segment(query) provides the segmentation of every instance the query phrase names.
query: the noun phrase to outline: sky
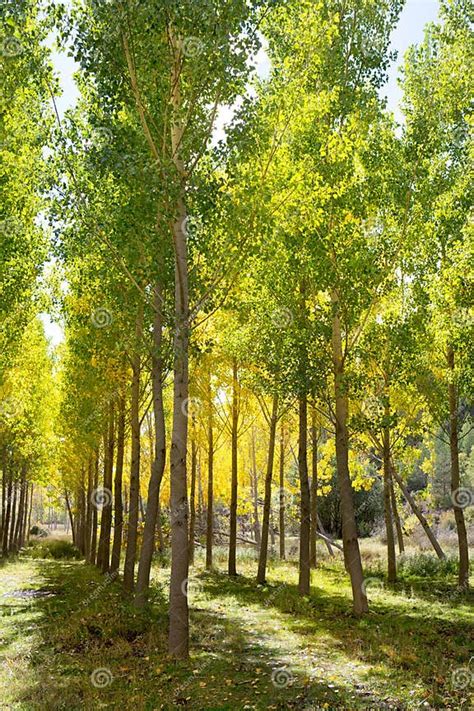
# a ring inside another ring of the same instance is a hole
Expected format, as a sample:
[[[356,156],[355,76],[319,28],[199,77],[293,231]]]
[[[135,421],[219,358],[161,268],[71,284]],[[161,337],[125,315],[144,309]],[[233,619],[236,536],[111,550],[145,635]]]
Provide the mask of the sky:
[[[399,106],[402,94],[397,82],[397,78],[404,54],[410,45],[421,42],[423,38],[424,27],[429,22],[436,21],[439,7],[439,0],[407,0],[392,36],[391,50],[396,50],[398,54],[396,61],[392,63],[388,75],[388,82],[381,91],[382,96],[386,96],[388,109],[393,112],[397,121],[401,123],[403,119]],[[77,66],[72,59],[64,54],[53,53],[53,64],[60,79],[63,92],[62,96],[57,99],[57,105],[60,115],[75,104],[79,95],[73,76]],[[53,347],[63,339],[63,331],[60,324],[53,322],[47,313],[42,315],[47,335]],[[220,113],[217,119],[214,140],[218,140],[225,134],[225,125],[232,116],[232,110],[226,106]],[[260,76],[267,76],[269,69],[268,58],[263,48],[257,56],[257,68]]]

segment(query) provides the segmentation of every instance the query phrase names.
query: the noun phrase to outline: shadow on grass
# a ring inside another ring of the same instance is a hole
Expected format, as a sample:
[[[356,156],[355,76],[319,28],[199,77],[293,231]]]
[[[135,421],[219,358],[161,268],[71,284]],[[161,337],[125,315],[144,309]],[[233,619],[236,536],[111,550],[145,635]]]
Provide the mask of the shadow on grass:
[[[462,708],[468,697],[469,689],[453,689],[452,676],[455,669],[468,666],[474,626],[469,624],[467,607],[468,597],[464,596],[449,602],[449,609],[440,610],[440,606],[419,608],[420,599],[414,593],[414,585],[409,586],[411,597],[406,597],[407,589],[401,584],[398,591],[399,603],[393,601],[393,595],[397,595],[397,589],[386,589],[387,599],[383,599],[384,591],[378,594],[376,600],[371,602],[371,613],[359,619],[353,616],[348,595],[327,593],[316,585],[312,587],[310,596],[303,598],[298,594],[297,586],[287,583],[257,586],[254,579],[241,576],[231,580],[224,574],[214,572],[201,575],[205,592],[216,598],[235,597],[243,605],[256,605],[263,609],[273,609],[285,614],[287,628],[302,637],[302,647],[306,637],[330,636],[346,657],[372,666],[372,679],[393,677],[392,692],[396,693],[397,687],[416,688],[422,682],[431,703],[445,704],[454,703],[456,708]],[[458,618],[452,614],[452,608],[460,608],[466,605],[463,615]]]
[[[203,592],[215,600],[213,609],[191,609],[191,664],[171,662],[166,656],[167,628],[167,589],[153,584],[151,605],[137,613],[118,581],[110,582],[93,567],[77,561],[72,562],[32,559],[24,561],[34,572],[13,593],[29,590],[27,595],[10,595],[0,599],[2,613],[9,619],[0,647],[2,655],[11,660],[14,676],[16,655],[24,655],[25,677],[16,679],[13,700],[22,709],[63,710],[108,708],[113,709],[173,709],[181,707],[211,711],[249,708],[302,709],[326,708],[337,709],[384,708],[386,675],[393,677],[390,693],[394,707],[410,708],[396,701],[403,686],[409,689],[421,681],[432,707],[463,708],[465,695],[454,694],[449,688],[451,668],[467,664],[470,631],[465,617],[420,613],[418,596],[412,600],[400,597],[400,604],[379,597],[372,605],[371,614],[359,620],[352,616],[349,598],[341,592],[326,592],[316,585],[307,599],[299,597],[295,584],[256,586],[254,579],[240,576],[231,579],[221,573],[202,574]],[[341,659],[357,660],[371,666],[370,688],[356,688],[348,676],[347,683],[330,684],[319,677],[308,678],[308,670],[301,667],[297,659],[282,661],[282,649],[260,629],[251,637],[242,617],[245,605],[254,605],[260,610],[284,612],[285,627],[301,638],[301,646],[319,638],[337,646]],[[337,569],[322,572],[333,583],[345,574]],[[234,608],[229,604],[231,595],[239,602]]]
[[[153,604],[142,612],[137,612],[123,593],[119,582],[108,582],[96,569],[81,562],[60,562],[37,559],[29,562],[32,576],[19,587],[40,593],[26,596],[10,596],[3,599],[4,611],[13,609],[15,620],[10,620],[12,632],[2,653],[6,655],[16,644],[23,643],[23,678],[15,679],[11,702],[21,708],[45,711],[109,708],[145,710],[186,708],[206,711],[245,708],[264,709],[365,708],[369,705],[384,708],[383,701],[372,695],[358,696],[349,684],[330,685],[319,679],[308,679],[304,671],[296,667],[282,668],[281,649],[261,639],[251,639],[237,616],[230,616],[226,607],[226,586],[218,588],[223,606],[214,610],[194,609],[191,613],[192,658],[189,664],[173,662],[166,657],[167,616],[165,590],[153,585],[152,596]],[[240,579],[233,582],[238,594],[246,594],[246,582]],[[206,584],[212,588],[222,582],[220,575],[206,579]],[[13,652],[10,661],[14,676],[16,659]]]
[[[125,679],[127,688],[133,688],[133,680],[128,679],[126,673],[127,664],[133,670],[142,663],[148,647],[163,650],[162,633],[165,619],[163,598],[154,608],[140,614],[136,612],[123,594],[120,585],[105,578],[94,568],[79,561],[71,562],[36,559],[25,559],[22,563],[35,570],[33,576],[2,597],[2,614],[8,617],[1,652],[11,670],[11,693],[15,695],[14,702],[27,709],[93,709],[108,705],[108,696],[114,709],[116,687]],[[20,663],[20,659],[28,661],[26,670]],[[157,590],[154,599],[160,598]]]

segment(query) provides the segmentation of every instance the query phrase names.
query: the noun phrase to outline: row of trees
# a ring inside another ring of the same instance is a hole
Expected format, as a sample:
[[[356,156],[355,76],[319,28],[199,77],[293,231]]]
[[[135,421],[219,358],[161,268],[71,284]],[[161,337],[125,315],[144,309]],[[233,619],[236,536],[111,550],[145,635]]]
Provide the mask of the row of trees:
[[[368,488],[381,476],[387,536],[389,581],[396,577],[395,538],[404,547],[398,513],[399,486],[442,556],[431,529],[403,481],[417,444],[444,427],[450,442],[452,499],[459,543],[459,583],[467,587],[469,569],[463,498],[470,495],[460,481],[459,445],[472,373],[472,323],[469,298],[469,51],[472,47],[467,10],[461,1],[443,4],[441,25],[428,29],[424,43],[407,54],[403,78],[406,125],[400,134],[379,95],[389,61],[388,42],[402,3],[328,0],[318,5],[309,1],[147,2],[77,3],[71,11],[56,5],[47,16],[79,64],[80,102],[52,129],[47,195],[55,254],[67,285],[61,294],[66,336],[57,371],[61,403],[56,432],[59,442],[59,488],[66,491],[76,541],[87,559],[116,575],[125,543],[123,582],[139,606],[146,601],[156,534],[161,528],[160,506],[170,507],[171,557],[169,651],[176,658],[188,654],[188,606],[186,582],[194,545],[201,462],[206,464],[206,564],[211,567],[214,535],[215,459],[228,443],[229,575],[237,574],[236,548],[245,510],[242,480],[245,463],[253,478],[250,512],[258,507],[257,469],[264,468],[263,517],[253,531],[259,543],[258,583],[265,580],[276,450],[279,450],[280,544],[284,556],[285,491],[299,490],[299,591],[308,595],[315,552],[318,497],[325,495],[334,456],[341,510],[344,560],[351,581],[355,614],[368,611],[354,506],[353,488]],[[263,35],[267,41],[272,70],[268,79],[259,79],[253,64]],[[233,106],[234,117],[223,141],[216,143],[214,129],[222,105]],[[140,476],[149,464],[150,474],[142,515]],[[294,460],[299,480],[290,481]],[[46,75],[40,85],[52,88]]]
[[[42,193],[45,183],[45,169],[43,149],[48,143],[51,125],[47,86],[51,71],[47,64],[48,54],[43,44],[47,34],[47,22],[40,20],[33,3],[23,2],[2,12],[0,19],[0,311],[0,457],[2,473],[2,510],[0,536],[3,555],[19,549],[27,539],[34,483],[47,482],[53,470],[50,453],[54,440],[53,426],[57,404],[52,365],[47,343],[38,315],[47,302],[47,292],[41,280],[49,249],[47,236],[41,225],[41,213],[45,205]]]

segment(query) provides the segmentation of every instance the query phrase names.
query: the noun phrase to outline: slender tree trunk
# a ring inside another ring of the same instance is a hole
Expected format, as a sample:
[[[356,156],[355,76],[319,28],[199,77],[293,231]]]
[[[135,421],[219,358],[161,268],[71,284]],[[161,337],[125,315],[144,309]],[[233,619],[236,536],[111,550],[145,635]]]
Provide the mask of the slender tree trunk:
[[[107,431],[105,431],[102,436],[103,458],[103,468],[102,477],[103,485],[101,490],[95,495],[95,506],[96,504],[98,514],[100,513],[100,523],[98,520],[98,537],[96,559],[96,564],[99,569],[102,569],[103,554],[104,548],[104,539],[103,539],[105,531],[104,526],[104,510],[102,501],[107,494],[105,490],[105,480],[106,476],[105,472],[108,466],[107,457],[108,459]]]
[[[285,448],[284,427],[283,422],[281,426],[280,443],[279,474],[279,545],[280,559],[284,561],[286,556],[285,551],[285,482],[284,478],[285,464]]]
[[[257,545],[261,547],[261,534],[259,518],[258,503],[258,477],[256,459],[256,453],[255,432],[252,427],[252,439],[251,443],[252,449],[252,491],[253,503],[254,525],[254,537]]]
[[[396,471],[395,467],[392,460],[392,466],[391,468],[392,474],[399,486],[405,498],[409,504],[413,512],[417,517],[434,549],[438,556],[438,558],[442,560],[446,558],[444,553],[428,523],[415,501],[410,492],[409,492],[402,479]]]
[[[328,537],[318,513],[317,516],[317,523],[319,530],[322,535],[319,536],[324,540],[324,541],[328,551],[331,557],[334,557],[334,553],[329,537]]]
[[[25,491],[24,498],[23,515],[20,529],[19,548],[23,548],[25,546],[28,517],[29,495],[29,484],[27,480],[25,480]]]
[[[140,493],[139,494],[139,522],[144,522],[145,520],[145,512],[144,508],[143,499]]]
[[[311,521],[310,492],[308,475],[307,452],[307,396],[300,396],[299,401],[299,434],[298,465],[300,485],[300,530],[299,553],[299,579],[298,588],[301,595],[308,595],[310,590],[310,527]]]
[[[31,481],[29,500],[29,506],[27,522],[26,539],[26,543],[28,543],[29,542],[31,526],[31,522],[33,503],[34,484]]]
[[[125,396],[122,394],[119,399],[117,425],[117,440],[116,463],[114,481],[114,531],[110,569],[111,573],[117,574],[119,570],[123,535],[123,506],[122,493],[125,439],[125,413],[126,403]]]
[[[164,541],[162,525],[162,516],[161,509],[160,498],[158,498],[157,521],[156,527],[157,547],[158,551],[164,551]]]
[[[207,391],[208,407],[208,467],[207,510],[206,535],[206,569],[212,569],[213,559],[213,464],[214,454],[213,431],[213,410],[211,384],[211,374],[209,370],[208,377]]]
[[[102,511],[102,519],[105,515],[104,527],[105,525],[104,538],[104,554],[102,560],[102,573],[108,573],[110,568],[110,539],[112,528],[112,507],[113,495],[112,491],[113,483],[115,436],[115,421],[114,404],[112,400],[110,404],[109,415],[109,422],[107,440],[108,451],[107,454],[107,469],[103,472],[106,477],[104,480],[104,485],[106,496],[105,505]]]
[[[65,496],[66,506],[70,522],[71,528],[72,542],[75,547],[77,543],[76,538],[76,530],[73,512],[72,509],[67,490],[65,490]]]
[[[14,550],[14,537],[16,521],[17,513],[17,503],[18,485],[16,481],[13,484],[13,498],[10,517],[11,517],[10,524],[10,529],[8,545],[8,551],[11,552]]]
[[[22,545],[23,534],[25,517],[25,511],[27,507],[27,486],[28,486],[26,478],[26,468],[24,469],[22,479],[19,512],[19,518],[17,538],[16,545],[18,550],[21,549]]]
[[[275,544],[275,528],[273,520],[273,509],[271,505],[270,506],[270,516],[269,529],[271,548],[272,553],[274,552]]]
[[[196,510],[195,502],[196,494],[197,453],[197,446],[195,436],[195,423],[193,418],[193,436],[191,442],[191,472],[190,495],[190,514],[189,537],[189,564],[194,565],[194,550],[195,546],[194,542],[195,534]]]
[[[114,405],[111,401],[109,410],[107,432],[104,442],[104,504],[102,510],[100,537],[99,541],[100,561],[101,571],[105,573],[109,572],[110,564],[110,546],[112,519],[113,479],[114,437],[115,433],[114,424]]]
[[[93,465],[92,456],[89,459],[87,470],[87,477],[86,508],[85,535],[85,556],[86,562],[91,563],[91,545],[92,523],[92,510],[93,506],[92,503],[93,479]]]
[[[97,552],[97,540],[98,518],[97,506],[93,505],[92,510],[92,526],[91,545],[90,560],[92,564],[96,564]],[[94,477],[93,486],[94,492],[97,491],[99,483],[99,450],[97,449],[95,453],[94,468]],[[92,498],[91,499],[91,503],[93,503]],[[71,525],[73,523],[71,518]]]
[[[127,487],[126,486],[123,490],[123,494],[124,516],[126,518],[128,517],[129,509],[129,491]]]
[[[201,450],[199,450],[198,460],[197,467],[197,474],[198,496],[198,510],[197,512],[198,516],[199,526],[201,534],[204,529],[204,497],[203,488],[202,473],[201,454]]]
[[[397,535],[399,554],[402,554],[405,550],[403,537],[403,533],[397,504],[395,492],[393,484],[392,471],[391,472],[390,480],[391,500],[393,516],[395,523]],[[390,464],[391,467],[391,461]]]
[[[81,469],[81,476],[77,493],[78,515],[77,519],[78,523],[77,540],[78,548],[83,556],[85,552],[85,542],[86,518],[85,483],[85,479],[84,466]]]
[[[237,360],[233,358],[233,386],[232,409],[232,428],[231,461],[231,491],[230,514],[230,530],[229,547],[228,574],[231,576],[237,576],[236,561],[237,533],[237,510],[238,488],[238,429],[239,407],[239,390]]]
[[[182,189],[176,204],[176,217],[173,227],[173,236],[175,255],[175,305],[173,423],[171,454],[171,539],[172,559],[171,566],[170,599],[169,652],[175,658],[187,658],[189,646],[189,618],[186,582],[188,578],[189,559],[188,552],[187,459],[187,421],[186,404],[188,399],[189,357],[189,305],[187,239],[185,229],[187,214],[184,199],[184,189]],[[182,67],[182,48],[170,27],[170,35],[174,58],[174,62],[171,75],[171,105],[172,109],[171,128],[171,146],[174,164],[178,174],[183,184],[186,178],[185,167],[180,155],[183,132],[181,121],[182,103],[180,92],[180,78]]]
[[[135,581],[135,568],[138,532],[139,495],[140,483],[140,418],[139,413],[140,391],[140,375],[141,369],[140,346],[142,333],[143,307],[140,303],[136,324],[136,350],[132,360],[131,409],[131,457],[129,511],[127,535],[127,543],[124,566],[124,575],[123,579],[125,590],[133,593]]]
[[[391,482],[390,443],[390,432],[389,427],[385,426],[383,434],[383,488],[384,508],[385,524],[387,544],[387,578],[389,583],[394,583],[396,580],[396,561],[395,544],[392,515],[390,486]],[[389,414],[386,406],[386,418]]]
[[[162,340],[162,293],[158,285],[155,289],[155,307],[153,337],[152,380],[155,441],[154,456],[148,490],[145,524],[138,571],[135,601],[135,606],[141,606],[147,601],[152,560],[155,547],[155,537],[161,484],[164,471],[166,456],[166,437],[162,387],[163,377]]]
[[[9,551],[9,531],[12,507],[13,483],[13,478],[11,468],[8,474],[8,482],[6,490],[7,492],[7,498],[5,516],[5,521],[3,531],[2,552],[3,556],[7,556]],[[4,475],[5,477],[5,470]]]
[[[188,275],[186,238],[183,225],[186,215],[184,204],[180,201],[177,220],[174,226],[176,267],[175,274],[175,299],[176,307],[174,381],[173,423],[171,453],[171,571],[170,594],[169,655],[182,660],[188,657],[189,643],[189,618],[186,582],[188,578],[189,563],[188,550],[188,521],[186,460],[187,452],[187,419],[185,407],[188,396],[188,376],[189,312]]]
[[[265,480],[265,486],[263,516],[261,536],[261,540],[257,579],[257,583],[263,585],[266,580],[266,573],[268,546],[269,523],[270,517],[271,493],[275,445],[278,414],[278,395],[273,395],[272,410],[270,420],[269,445],[268,453],[267,468]]]
[[[19,487],[20,497],[19,495],[18,509],[15,529],[14,538],[14,549],[16,552],[20,549],[21,529],[24,517],[25,495],[26,473],[25,468],[22,468],[21,478],[20,480]]]
[[[460,484],[459,452],[458,431],[458,399],[455,381],[455,356],[453,347],[449,347],[447,356],[448,366],[450,370],[450,378],[448,386],[449,407],[450,417],[450,447],[451,469],[451,498],[453,506],[458,539],[459,561],[459,574],[458,581],[461,588],[467,589],[469,586],[469,552],[464,514],[463,508],[458,505]]]
[[[368,612],[368,603],[364,587],[364,581],[353,502],[353,493],[349,470],[349,463],[348,459],[349,447],[347,426],[348,412],[348,405],[347,386],[345,381],[344,362],[338,297],[333,293],[332,297],[333,309],[332,339],[334,374],[336,433],[336,456],[341,507],[343,542],[345,565],[351,580],[354,614],[359,615]]]
[[[318,469],[318,436],[316,416],[316,410],[313,405],[312,410],[311,439],[312,439],[312,467],[311,490],[311,519],[310,542],[310,566],[315,569],[317,566],[317,548],[316,544],[317,538],[317,530],[318,526],[317,521],[318,516],[317,503]]]
[[[7,488],[7,452],[6,447],[3,447],[2,452],[2,505],[1,518],[0,537],[0,541],[3,541],[3,534],[5,523],[6,510]]]

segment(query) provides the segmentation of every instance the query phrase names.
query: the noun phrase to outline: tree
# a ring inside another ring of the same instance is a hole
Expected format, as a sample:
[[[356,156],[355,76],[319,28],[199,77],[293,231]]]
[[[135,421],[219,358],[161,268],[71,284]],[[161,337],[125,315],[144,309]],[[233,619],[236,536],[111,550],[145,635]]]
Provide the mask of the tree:
[[[468,66],[473,44],[468,11],[464,2],[442,3],[443,25],[429,28],[421,47],[412,49],[407,58],[404,75],[405,109],[407,124],[406,137],[410,158],[419,165],[418,192],[419,219],[425,236],[424,248],[418,258],[420,290],[431,303],[431,327],[436,353],[444,353],[444,363],[436,362],[435,380],[444,385],[444,397],[440,402],[436,387],[428,399],[439,423],[449,422],[448,430],[451,458],[451,493],[459,546],[459,585],[467,588],[469,576],[469,555],[463,508],[458,501],[460,488],[459,462],[460,408],[464,392],[465,377],[473,369],[469,335],[472,328],[465,310],[469,305],[469,288],[464,267],[467,259],[469,234],[468,217],[471,202],[468,172],[471,149],[468,120],[472,83]]]

